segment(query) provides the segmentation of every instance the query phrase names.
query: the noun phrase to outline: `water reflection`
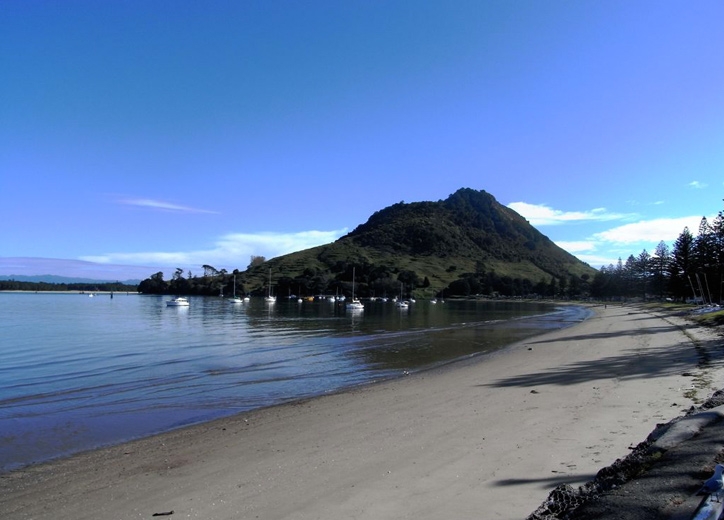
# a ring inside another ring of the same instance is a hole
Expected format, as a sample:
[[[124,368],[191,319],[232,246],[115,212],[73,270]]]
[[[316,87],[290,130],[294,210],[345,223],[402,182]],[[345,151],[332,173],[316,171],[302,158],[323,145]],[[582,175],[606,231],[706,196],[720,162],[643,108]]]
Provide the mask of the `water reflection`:
[[[164,297],[114,295],[113,299],[71,295],[26,295],[0,294],[0,304],[8,320],[0,335],[0,428],[13,434],[0,442],[0,467],[6,468],[104,444],[109,444],[240,411],[333,391],[493,349],[549,328],[582,319],[577,310],[554,311],[553,306],[504,302],[448,302],[436,305],[420,301],[403,310],[390,302],[365,302],[364,312],[348,312],[342,302],[280,300],[270,306],[261,298],[231,306],[226,299],[191,297],[189,307],[166,307]]]

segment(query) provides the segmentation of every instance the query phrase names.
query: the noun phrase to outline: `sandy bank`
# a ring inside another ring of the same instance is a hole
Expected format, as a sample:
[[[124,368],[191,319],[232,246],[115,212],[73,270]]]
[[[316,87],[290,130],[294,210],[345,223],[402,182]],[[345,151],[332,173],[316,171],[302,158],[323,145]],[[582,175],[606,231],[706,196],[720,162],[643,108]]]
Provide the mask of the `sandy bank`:
[[[0,479],[0,510],[3,518],[112,519],[151,518],[154,513],[175,512],[171,518],[238,519],[354,519],[526,518],[558,483],[581,484],[643,439],[657,424],[677,416],[722,382],[717,371],[701,369],[692,336],[673,321],[631,307],[599,308],[596,316],[574,327],[527,340],[494,355],[354,391],[255,412],[3,475]]]

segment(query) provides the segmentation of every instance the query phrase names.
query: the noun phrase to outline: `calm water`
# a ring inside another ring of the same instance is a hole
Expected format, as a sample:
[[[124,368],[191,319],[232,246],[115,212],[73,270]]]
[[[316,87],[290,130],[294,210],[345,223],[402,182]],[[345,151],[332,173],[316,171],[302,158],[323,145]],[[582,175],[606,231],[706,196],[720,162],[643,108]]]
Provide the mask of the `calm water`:
[[[0,293],[0,472],[91,448],[111,444],[239,412],[396,376],[483,351],[492,350],[547,329],[566,326],[584,319],[589,314],[582,308],[535,304],[447,301],[443,303],[417,302],[404,311],[390,303],[366,302],[364,312],[352,314],[339,305],[327,301],[299,303],[285,300],[269,306],[261,298],[239,306],[218,298],[191,298],[190,308],[166,307],[164,297],[129,295],[28,294]]]

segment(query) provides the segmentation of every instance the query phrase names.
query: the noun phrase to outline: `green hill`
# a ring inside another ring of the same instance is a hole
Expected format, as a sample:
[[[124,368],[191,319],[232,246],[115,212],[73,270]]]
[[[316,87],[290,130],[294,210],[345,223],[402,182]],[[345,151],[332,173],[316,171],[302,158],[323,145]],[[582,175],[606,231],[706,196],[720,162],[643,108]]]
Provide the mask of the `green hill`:
[[[523,296],[557,287],[572,293],[585,291],[586,279],[593,276],[595,270],[557,246],[514,211],[498,203],[493,196],[483,191],[460,189],[446,199],[435,202],[398,203],[374,213],[367,222],[333,243],[275,258],[237,274],[237,283],[242,283],[246,291],[265,292],[271,268],[272,284],[280,298],[290,294],[350,293],[353,269],[356,275],[356,293],[361,296],[397,295],[401,290],[421,297],[434,295],[445,289],[445,295],[496,294]]]

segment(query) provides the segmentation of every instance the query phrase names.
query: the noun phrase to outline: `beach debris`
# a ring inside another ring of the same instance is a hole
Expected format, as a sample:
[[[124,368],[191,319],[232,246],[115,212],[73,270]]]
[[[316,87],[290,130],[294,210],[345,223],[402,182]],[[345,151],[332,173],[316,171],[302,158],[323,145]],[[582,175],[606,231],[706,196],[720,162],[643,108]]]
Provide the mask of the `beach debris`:
[[[715,472],[703,485],[701,489],[697,493],[697,495],[712,495],[716,497],[716,501],[720,501],[720,495],[724,487],[724,465],[718,463],[715,467]]]
[[[170,511],[153,513],[152,517],[165,516],[169,516],[174,514],[174,511],[172,510]]]

